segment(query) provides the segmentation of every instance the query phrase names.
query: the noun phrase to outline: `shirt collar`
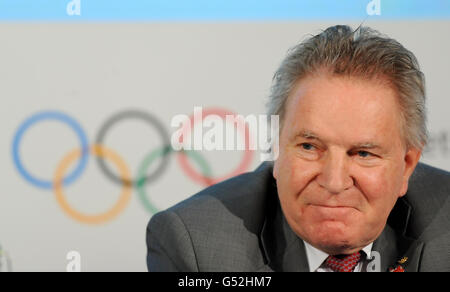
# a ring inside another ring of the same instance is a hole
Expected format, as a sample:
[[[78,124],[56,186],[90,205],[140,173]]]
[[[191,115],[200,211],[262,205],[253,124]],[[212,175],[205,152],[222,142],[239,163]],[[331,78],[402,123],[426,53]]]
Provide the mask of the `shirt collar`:
[[[330,255],[314,247],[305,241],[304,241],[310,272],[313,272],[317,270],[328,257]],[[367,257],[367,258],[371,258],[371,255],[370,255],[373,244],[374,243],[371,243],[362,249],[365,253]]]

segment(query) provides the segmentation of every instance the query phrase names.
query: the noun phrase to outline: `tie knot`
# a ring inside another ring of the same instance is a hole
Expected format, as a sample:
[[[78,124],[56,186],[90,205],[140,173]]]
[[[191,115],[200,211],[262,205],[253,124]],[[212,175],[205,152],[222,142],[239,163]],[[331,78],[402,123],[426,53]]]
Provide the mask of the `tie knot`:
[[[334,255],[336,256],[331,255],[327,258],[325,263],[327,267],[331,269],[336,272],[352,272],[358,263],[361,257],[361,252],[351,254],[347,255]]]

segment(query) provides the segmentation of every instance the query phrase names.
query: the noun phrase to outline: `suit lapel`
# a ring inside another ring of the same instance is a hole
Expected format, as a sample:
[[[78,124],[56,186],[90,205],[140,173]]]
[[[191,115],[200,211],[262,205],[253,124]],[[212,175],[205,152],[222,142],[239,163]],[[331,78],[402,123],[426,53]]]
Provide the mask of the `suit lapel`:
[[[405,253],[405,257],[409,259],[409,263],[406,266],[406,271],[409,272],[419,272],[420,270],[420,264],[422,257],[424,245],[424,243],[417,240],[415,240],[411,242],[409,249]]]
[[[403,258],[407,258],[406,262],[402,264],[402,267],[408,272],[418,272],[424,244],[422,242],[405,237],[397,232],[388,225],[387,224],[382,233],[374,243],[372,250],[379,252],[381,263],[381,271],[384,272],[389,271],[389,267],[401,265],[398,262]]]
[[[261,232],[261,243],[264,253],[266,261],[266,266],[261,269],[263,270],[267,269],[278,272],[309,272],[309,268],[307,260],[306,253],[303,242],[292,230],[288,224],[282,212],[275,186],[270,195],[270,199],[268,205],[267,215]]]
[[[420,241],[409,238],[405,236],[409,221],[412,209],[408,202],[404,198],[400,198],[397,202],[390,215],[387,223],[383,231],[374,243],[372,250],[379,252],[381,260],[381,271],[383,272],[388,271],[390,266],[399,266],[398,260],[407,259],[405,263],[401,264],[405,271],[411,272],[415,272],[419,271],[422,252],[424,244]]]

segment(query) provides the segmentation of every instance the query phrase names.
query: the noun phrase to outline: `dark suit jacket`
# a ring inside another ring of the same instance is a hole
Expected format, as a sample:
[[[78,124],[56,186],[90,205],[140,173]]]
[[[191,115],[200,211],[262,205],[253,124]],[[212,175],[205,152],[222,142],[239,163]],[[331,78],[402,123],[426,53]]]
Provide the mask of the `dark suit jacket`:
[[[147,228],[147,265],[150,271],[309,271],[305,250],[303,242],[291,229],[287,223],[281,210],[272,171],[273,164],[266,162],[253,172],[244,174],[210,187],[169,209],[153,216]],[[404,256],[408,257],[405,267],[406,271],[450,271],[450,173],[423,164],[419,164],[410,180],[409,189],[406,195],[398,200],[391,213],[384,231],[374,243],[372,250],[379,251],[381,258],[381,271],[387,271],[388,267]]]

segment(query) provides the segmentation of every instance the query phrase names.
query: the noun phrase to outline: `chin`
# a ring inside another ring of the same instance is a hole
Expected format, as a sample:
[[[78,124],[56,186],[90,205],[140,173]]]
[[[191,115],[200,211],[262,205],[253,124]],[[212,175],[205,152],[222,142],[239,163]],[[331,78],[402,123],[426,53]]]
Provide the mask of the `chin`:
[[[309,230],[306,235],[306,241],[320,249],[330,254],[335,254],[352,252],[352,250],[359,246],[358,241],[355,237],[352,228],[348,226],[341,222],[333,221],[329,221],[325,222],[318,224]]]

